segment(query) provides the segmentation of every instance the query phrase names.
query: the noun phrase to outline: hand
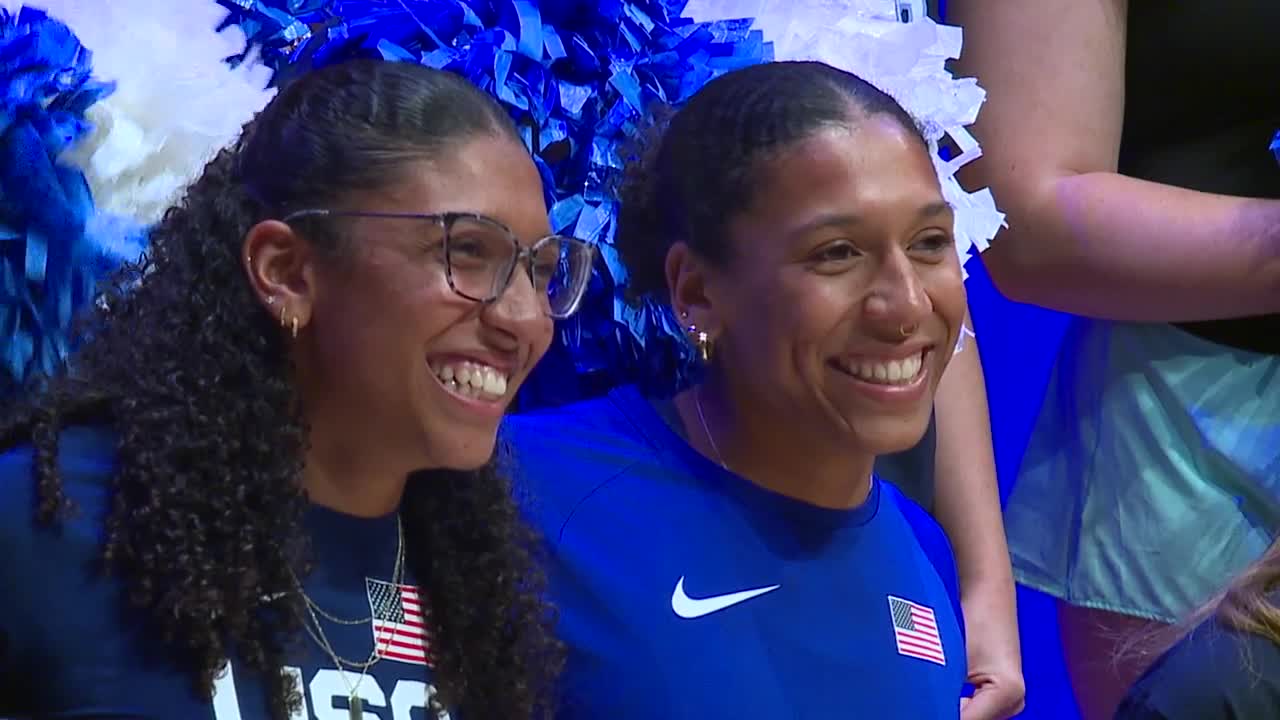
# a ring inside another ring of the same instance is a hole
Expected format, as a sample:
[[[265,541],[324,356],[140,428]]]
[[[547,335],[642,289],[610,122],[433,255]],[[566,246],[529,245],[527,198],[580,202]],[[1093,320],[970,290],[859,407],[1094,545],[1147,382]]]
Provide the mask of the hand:
[[[962,698],[960,702],[961,720],[1007,720],[1022,711],[1025,706],[1025,686],[1021,672],[1015,668],[1010,670],[1001,669],[986,671],[979,668],[973,668],[967,680],[976,689],[972,698]]]

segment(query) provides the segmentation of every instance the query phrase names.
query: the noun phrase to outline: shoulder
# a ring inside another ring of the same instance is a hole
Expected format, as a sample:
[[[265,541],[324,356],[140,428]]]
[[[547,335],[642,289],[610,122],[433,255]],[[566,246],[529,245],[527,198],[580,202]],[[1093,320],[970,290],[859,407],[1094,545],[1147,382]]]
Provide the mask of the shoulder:
[[[558,407],[509,416],[503,421],[502,436],[518,453],[525,454],[542,450],[552,450],[560,452],[597,454],[632,448],[639,443],[644,444],[643,422],[636,418],[637,404],[645,401],[634,388],[626,387],[597,398]]]
[[[1273,642],[1260,636],[1226,627],[1215,619],[1210,619],[1196,628],[1155,662],[1131,689],[1116,717],[1122,720],[1141,720],[1145,718],[1191,719],[1280,717],[1280,648]]]
[[[940,573],[945,570],[949,574],[954,574],[954,559],[952,547],[944,530],[934,517],[906,495],[892,483],[880,481],[882,504],[901,516],[909,530],[925,553],[935,565],[941,565]]]
[[[86,503],[93,507],[100,505],[108,482],[115,470],[117,447],[116,435],[109,428],[102,426],[75,426],[63,430],[58,437],[57,469],[67,496],[79,505]],[[36,501],[36,449],[29,441],[0,449],[0,527],[22,526],[20,518],[33,517]]]
[[[504,420],[500,435],[510,452],[512,477],[523,505],[544,534],[554,536],[579,504],[603,486],[638,466],[653,463],[657,449],[648,434],[648,418],[636,416],[645,400],[630,387],[602,397],[557,408],[510,416]]]
[[[914,533],[920,536],[931,538],[940,538],[945,541],[945,534],[942,530],[940,525],[919,503],[907,496],[903,490],[893,483],[878,477],[878,481],[882,495],[882,503],[887,503],[906,520]]]
[[[87,568],[92,568],[101,546],[103,520],[109,506],[108,489],[115,463],[115,435],[102,428],[78,427],[65,430],[59,436],[57,464],[65,495],[74,505],[66,519],[48,526],[37,523],[36,449],[28,443],[0,449],[0,557],[0,586],[7,590],[0,594],[0,677],[25,677],[51,658],[68,658],[76,649],[67,647],[66,638],[76,636],[75,625],[93,626],[92,617],[105,601]]]
[[[952,546],[944,530],[933,516],[889,482],[881,482],[882,506],[887,506],[900,516],[941,582],[957,619],[962,635],[964,631],[963,614],[960,602],[960,593],[958,573]]]

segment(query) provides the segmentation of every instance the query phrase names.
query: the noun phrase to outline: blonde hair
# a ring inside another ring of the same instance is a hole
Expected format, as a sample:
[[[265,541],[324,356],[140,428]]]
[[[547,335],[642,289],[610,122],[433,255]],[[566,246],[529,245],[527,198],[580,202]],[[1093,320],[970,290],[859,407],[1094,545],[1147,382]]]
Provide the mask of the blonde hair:
[[[1226,627],[1240,632],[1253,634],[1280,646],[1280,606],[1273,601],[1273,596],[1280,587],[1280,539],[1277,539],[1260,558],[1235,577],[1227,587],[1175,625],[1159,625],[1135,635],[1122,644],[1116,659],[1122,658],[1148,665],[1184,638],[1203,622],[1213,618]],[[1248,669],[1255,671],[1247,644],[1241,644],[1242,664]]]
[[[1237,630],[1254,634],[1280,646],[1280,608],[1271,598],[1280,587],[1280,540],[1276,540],[1262,557],[1243,572],[1236,579],[1217,599],[1215,613],[1222,623]]]

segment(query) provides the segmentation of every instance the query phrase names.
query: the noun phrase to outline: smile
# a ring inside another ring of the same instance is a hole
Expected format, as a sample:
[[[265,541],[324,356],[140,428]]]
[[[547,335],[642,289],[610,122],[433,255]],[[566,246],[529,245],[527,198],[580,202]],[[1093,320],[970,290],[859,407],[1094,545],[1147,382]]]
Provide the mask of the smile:
[[[913,384],[921,377],[924,366],[924,357],[929,351],[925,349],[907,357],[898,359],[879,359],[863,357],[857,358],[839,358],[832,361],[838,369],[864,382],[880,385],[893,386],[904,386]]]
[[[508,374],[494,367],[470,360],[452,360],[431,362],[431,369],[445,389],[456,396],[466,399],[493,402],[501,401],[507,394],[509,378]]]

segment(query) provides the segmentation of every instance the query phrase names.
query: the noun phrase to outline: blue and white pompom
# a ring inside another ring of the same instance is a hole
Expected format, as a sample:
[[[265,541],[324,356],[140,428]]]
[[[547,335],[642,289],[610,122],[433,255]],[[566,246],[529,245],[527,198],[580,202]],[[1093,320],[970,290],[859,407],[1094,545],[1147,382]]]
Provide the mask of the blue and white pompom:
[[[51,12],[75,28],[85,45],[93,50],[96,73],[115,82],[117,91],[87,112],[95,130],[69,150],[66,159],[84,170],[99,212],[109,214],[117,222],[132,221],[144,227],[153,224],[172,205],[217,151],[237,137],[242,126],[269,102],[275,91],[267,88],[272,73],[251,57],[233,67],[225,59],[246,53],[247,39],[238,27],[221,28],[229,13],[214,0],[159,3],[149,0],[37,0]]]
[[[962,264],[969,260],[973,251],[982,252],[1005,223],[989,189],[969,193],[955,179],[956,171],[982,154],[978,143],[967,129],[975,120],[986,94],[973,78],[955,78],[946,67],[948,60],[959,57],[962,45],[962,28],[942,25],[925,16],[903,24],[896,15],[897,2],[889,0],[690,0],[685,12],[701,21],[750,16],[773,47],[774,60],[816,60],[852,72],[895,98],[920,123],[932,150],[944,197],[955,209],[955,235]],[[954,150],[944,157],[938,146],[949,139]]]
[[[554,229],[596,243],[603,261],[578,315],[559,326],[555,345],[520,395],[525,407],[577,400],[625,382],[638,382],[660,392],[684,382],[695,362],[678,324],[660,305],[632,308],[622,301],[627,275],[612,246],[616,205],[612,190],[623,168],[619,148],[631,135],[651,100],[680,104],[710,79],[731,69],[768,59],[762,36],[745,20],[698,24],[680,17],[684,0],[541,0],[377,1],[221,0],[282,77],[309,67],[362,56],[419,63],[460,73],[496,97],[514,117],[543,174]]]
[[[139,259],[145,248],[147,228],[177,199],[209,158],[238,134],[241,126],[269,101],[268,72],[251,59],[234,67],[224,61],[229,55],[245,53],[245,39],[238,29],[217,32],[227,13],[213,0],[158,4],[148,0],[36,0],[40,7],[0,12],[0,43],[4,49],[0,73],[5,89],[0,170],[0,396],[29,379],[56,371],[69,353],[72,318],[92,303],[97,282],[123,263]]]
[[[80,170],[59,160],[66,150],[93,130],[85,111],[111,93],[112,86],[93,77],[90,53],[68,26],[35,8],[24,7],[14,12],[0,8],[0,87],[4,91],[0,115],[0,397],[7,395],[33,375],[58,369],[69,348],[66,330],[74,313],[92,296],[97,266],[94,250],[84,240],[84,230],[93,212],[90,191]]]

